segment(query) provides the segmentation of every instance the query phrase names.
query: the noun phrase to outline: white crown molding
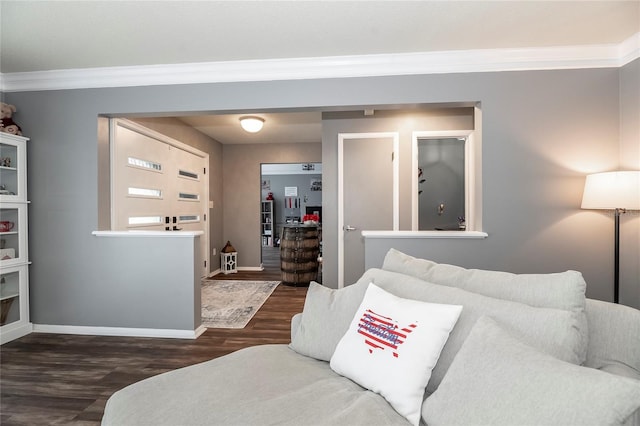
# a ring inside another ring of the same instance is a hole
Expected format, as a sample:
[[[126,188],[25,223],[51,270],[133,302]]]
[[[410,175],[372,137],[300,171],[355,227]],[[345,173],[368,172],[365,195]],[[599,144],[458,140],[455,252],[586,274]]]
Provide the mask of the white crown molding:
[[[622,66],[640,57],[640,32],[625,40],[619,45],[619,49],[618,56],[620,60],[619,66]]]
[[[257,60],[141,66],[112,67],[12,73],[0,74],[0,91],[7,92],[163,85],[233,82],[339,78],[403,75],[513,71],[620,67],[640,57],[640,32],[619,44],[534,48],[469,50],[411,53]]]

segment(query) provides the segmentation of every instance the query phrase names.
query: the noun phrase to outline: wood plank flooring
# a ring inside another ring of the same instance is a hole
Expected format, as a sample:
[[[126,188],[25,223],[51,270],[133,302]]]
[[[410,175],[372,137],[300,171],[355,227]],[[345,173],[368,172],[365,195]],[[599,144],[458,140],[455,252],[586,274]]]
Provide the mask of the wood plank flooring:
[[[196,340],[89,336],[34,333],[0,347],[0,425],[99,425],[105,404],[112,393],[132,383],[154,375],[221,356],[242,348],[261,344],[286,343],[290,342],[290,319],[296,313],[302,311],[307,288],[280,285],[243,330],[209,329]],[[266,271],[241,273],[215,276],[219,279],[250,280],[280,280],[273,249],[268,259],[263,259]]]

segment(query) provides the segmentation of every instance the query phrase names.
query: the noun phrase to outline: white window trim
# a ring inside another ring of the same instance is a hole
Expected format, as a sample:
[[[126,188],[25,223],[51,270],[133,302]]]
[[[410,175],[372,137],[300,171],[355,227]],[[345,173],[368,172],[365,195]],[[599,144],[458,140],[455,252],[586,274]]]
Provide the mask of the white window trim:
[[[418,169],[418,139],[458,138],[466,138],[465,147],[465,213],[466,231],[453,231],[452,238],[459,233],[474,231],[482,232],[481,201],[482,197],[481,188],[481,142],[477,130],[430,131],[412,131],[412,182],[411,186],[412,196],[412,229],[414,233],[431,231],[419,231],[418,214],[418,180],[415,173]],[[481,111],[476,106],[474,122],[481,123]],[[441,231],[433,231],[440,238],[445,236]]]

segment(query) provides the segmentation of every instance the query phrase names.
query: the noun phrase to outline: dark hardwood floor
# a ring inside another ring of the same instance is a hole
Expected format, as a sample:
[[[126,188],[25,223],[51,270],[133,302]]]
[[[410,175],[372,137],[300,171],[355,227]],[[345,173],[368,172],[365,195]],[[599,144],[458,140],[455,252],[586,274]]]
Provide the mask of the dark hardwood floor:
[[[280,285],[244,329],[209,329],[196,340],[120,337],[87,336],[34,333],[1,346],[0,351],[0,425],[99,425],[105,404],[112,393],[132,383],[154,375],[221,356],[242,348],[261,344],[286,343],[290,342],[290,319],[296,313],[302,311],[307,288]],[[277,248],[266,251],[263,261],[266,270],[259,272],[240,272],[236,274],[218,275],[217,279],[252,280],[280,280],[280,272],[277,260]]]

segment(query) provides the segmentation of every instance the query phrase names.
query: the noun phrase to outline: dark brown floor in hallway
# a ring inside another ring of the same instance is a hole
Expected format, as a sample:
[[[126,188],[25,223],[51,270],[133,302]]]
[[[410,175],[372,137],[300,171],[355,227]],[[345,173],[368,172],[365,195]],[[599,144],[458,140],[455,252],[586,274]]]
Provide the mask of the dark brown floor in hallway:
[[[132,383],[157,374],[218,357],[242,348],[261,344],[286,343],[290,342],[290,319],[296,313],[302,311],[307,288],[280,285],[243,330],[210,329],[195,340],[67,335],[34,333],[0,347],[0,425],[45,425],[56,424],[79,425],[99,425],[106,401],[112,393]],[[259,272],[241,271],[235,274],[217,275],[218,279],[251,280],[279,280],[277,249],[272,249],[263,261],[266,270]]]

